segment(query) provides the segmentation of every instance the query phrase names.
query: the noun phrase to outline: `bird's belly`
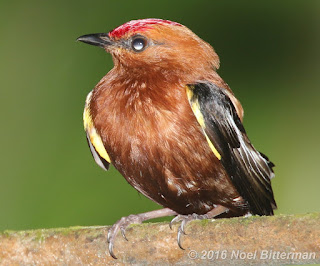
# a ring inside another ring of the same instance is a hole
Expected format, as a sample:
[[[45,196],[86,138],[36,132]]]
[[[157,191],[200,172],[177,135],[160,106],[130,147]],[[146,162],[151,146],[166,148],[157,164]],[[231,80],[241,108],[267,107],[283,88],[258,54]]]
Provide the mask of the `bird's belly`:
[[[148,97],[143,102],[141,93],[130,101],[125,98],[120,99],[118,94],[112,95],[118,90],[104,91],[96,91],[97,95],[93,95],[96,100],[91,105],[95,126],[101,137],[112,163],[131,185],[145,196],[162,205],[182,214],[196,213],[201,214],[211,210],[215,204],[221,204],[227,207],[232,205],[233,199],[239,197],[239,195],[219,160],[211,150],[200,126],[191,109],[183,87],[179,90],[174,88],[165,92],[173,94],[165,98],[161,93],[153,97]]]
[[[130,132],[130,142],[123,140],[122,153],[114,153],[113,164],[121,173],[132,186],[147,197],[160,204],[182,214],[197,213],[202,214],[207,212],[213,208],[216,204],[231,205],[232,199],[240,197],[231,182],[219,160],[212,152],[202,132],[196,123],[169,134],[163,132],[158,127],[158,132],[150,134],[150,131],[140,130],[136,131],[136,133]]]

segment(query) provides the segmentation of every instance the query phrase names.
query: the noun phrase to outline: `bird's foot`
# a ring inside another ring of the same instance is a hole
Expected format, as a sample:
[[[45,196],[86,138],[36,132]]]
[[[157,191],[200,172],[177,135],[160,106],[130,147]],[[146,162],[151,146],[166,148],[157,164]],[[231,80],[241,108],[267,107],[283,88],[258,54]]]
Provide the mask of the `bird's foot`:
[[[169,225],[172,230],[172,224],[176,222],[181,222],[181,223],[178,229],[177,240],[178,245],[183,251],[184,249],[181,244],[181,238],[182,234],[186,235],[185,228],[186,224],[191,221],[196,220],[208,219],[209,218],[206,214],[202,215],[199,215],[195,213],[187,215],[178,215],[174,218],[171,221]]]
[[[141,216],[139,215],[130,215],[126,217],[123,217],[118,221],[109,229],[107,237],[108,246],[110,255],[114,258],[117,259],[113,251],[114,243],[116,237],[119,231],[120,231],[124,239],[128,241],[127,236],[126,238],[125,232],[127,228],[130,224],[141,224],[143,220]]]
[[[135,215],[130,215],[126,217],[123,217],[118,221],[109,229],[107,237],[108,247],[110,255],[114,258],[117,259],[113,251],[115,239],[119,231],[120,231],[124,239],[128,241],[127,236],[126,238],[125,232],[127,228],[130,224],[140,224],[144,221],[151,219],[168,216],[176,215],[178,214],[174,211],[168,208],[164,208],[164,209],[157,210],[139,214]]]
[[[182,234],[186,235],[185,230],[186,224],[191,221],[196,220],[200,220],[213,218],[229,210],[225,207],[220,205],[217,205],[217,206],[208,212],[208,213],[201,215],[195,213],[187,215],[178,215],[174,218],[171,221],[169,225],[172,230],[172,224],[176,222],[180,222],[181,220],[181,223],[178,229],[177,240],[178,245],[183,251],[184,249],[181,244],[181,238]]]

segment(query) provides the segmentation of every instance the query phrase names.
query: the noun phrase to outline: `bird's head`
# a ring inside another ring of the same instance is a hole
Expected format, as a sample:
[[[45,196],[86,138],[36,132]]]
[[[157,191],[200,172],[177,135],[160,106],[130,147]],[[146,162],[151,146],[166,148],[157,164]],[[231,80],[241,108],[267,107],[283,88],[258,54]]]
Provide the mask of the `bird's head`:
[[[163,71],[181,71],[185,73],[193,73],[211,70],[219,68],[219,58],[210,45],[201,39],[186,27],[178,23],[166,20],[156,19],[142,19],[128,22],[116,28],[108,33],[90,34],[81,36],[77,40],[86,43],[102,47],[113,56],[113,59],[116,66],[122,66],[129,70],[137,69],[142,73],[144,68],[149,71],[153,69]]]

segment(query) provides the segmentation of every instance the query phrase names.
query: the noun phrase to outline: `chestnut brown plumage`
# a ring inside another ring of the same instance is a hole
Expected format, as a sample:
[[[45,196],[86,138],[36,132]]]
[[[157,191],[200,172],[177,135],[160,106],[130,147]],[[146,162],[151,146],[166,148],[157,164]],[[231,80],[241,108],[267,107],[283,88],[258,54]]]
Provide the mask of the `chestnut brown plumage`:
[[[186,222],[193,219],[240,216],[246,214],[271,215],[276,207],[270,180],[273,176],[272,164],[267,157],[255,150],[248,138],[242,124],[243,112],[241,105],[228,86],[215,71],[219,68],[219,59],[213,48],[184,26],[175,22],[157,19],[145,19],[128,22],[106,34],[91,34],[78,37],[79,41],[102,47],[113,56],[114,67],[97,85],[87,98],[84,116],[84,123],[90,148],[96,162],[104,169],[108,169],[110,162],[118,170],[133,187],[148,198],[165,207],[161,210],[125,217],[118,221],[108,233],[109,252],[114,258],[113,247],[115,237],[120,229],[123,234],[128,224],[162,216],[175,215],[174,221],[182,221],[178,234],[178,243],[181,248],[180,239]]]

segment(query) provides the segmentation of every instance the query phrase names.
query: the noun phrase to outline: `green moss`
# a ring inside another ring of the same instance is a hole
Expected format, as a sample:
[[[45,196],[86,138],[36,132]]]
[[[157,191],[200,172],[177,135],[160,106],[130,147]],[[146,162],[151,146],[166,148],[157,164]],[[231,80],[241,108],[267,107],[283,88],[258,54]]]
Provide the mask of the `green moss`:
[[[208,225],[209,224],[209,220],[207,219],[202,219],[204,220],[199,220],[199,224],[204,227]]]
[[[127,228],[131,228],[138,227],[142,226],[142,224],[136,223],[138,224],[132,223],[134,224],[130,224]],[[153,224],[157,224],[155,223],[145,223],[146,225]]]
[[[243,218],[239,220],[239,223],[242,225],[247,226],[252,223],[257,219],[255,219],[252,217],[245,217],[247,218]]]
[[[56,231],[53,233],[58,233],[63,235],[65,236],[69,236],[67,235],[73,234],[78,231],[81,230],[86,229],[86,227],[78,226],[72,226],[74,227],[63,228],[53,229]]]
[[[6,230],[1,232],[0,231],[0,235],[4,237],[10,237],[10,234],[11,236],[14,232],[15,231]]]
[[[320,219],[320,213],[314,212],[316,213],[311,213],[310,216],[310,218],[315,219]]]
[[[100,230],[86,230],[85,235],[86,235],[86,239],[90,241],[92,241],[100,237],[104,237],[105,239],[106,235],[106,234]],[[76,232],[76,234],[78,233],[80,232]]]
[[[306,219],[306,218],[309,219],[320,219],[320,213],[314,212],[315,213],[302,214],[298,214],[294,216],[298,218],[301,218],[299,217]]]
[[[46,237],[42,232],[42,230],[38,230],[36,231],[35,232],[35,238],[34,236],[33,240],[41,243],[42,242],[46,239]]]

